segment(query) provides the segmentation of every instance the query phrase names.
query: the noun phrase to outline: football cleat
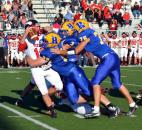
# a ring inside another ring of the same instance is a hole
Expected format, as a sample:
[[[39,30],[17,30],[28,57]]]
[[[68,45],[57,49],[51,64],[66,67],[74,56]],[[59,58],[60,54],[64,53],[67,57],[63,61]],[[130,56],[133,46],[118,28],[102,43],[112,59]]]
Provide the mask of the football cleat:
[[[52,118],[56,118],[57,116],[57,114],[53,105],[49,107],[48,108],[47,114]]]
[[[125,114],[128,116],[133,116],[134,112],[137,110],[138,106],[136,105],[133,107],[129,107],[129,111]]]
[[[139,100],[141,100],[142,98],[142,94],[138,94],[137,96],[136,94],[136,98]]]
[[[86,119],[98,117],[100,116],[100,112],[98,112],[93,109],[91,113],[84,114],[84,116]]]
[[[114,107],[110,107],[108,108],[109,118],[113,118],[117,117],[120,113],[121,112],[120,108],[116,106],[117,107],[112,106]]]
[[[16,106],[20,106],[23,105],[23,101],[24,102],[22,98],[21,98],[17,99],[17,101],[15,103]]]

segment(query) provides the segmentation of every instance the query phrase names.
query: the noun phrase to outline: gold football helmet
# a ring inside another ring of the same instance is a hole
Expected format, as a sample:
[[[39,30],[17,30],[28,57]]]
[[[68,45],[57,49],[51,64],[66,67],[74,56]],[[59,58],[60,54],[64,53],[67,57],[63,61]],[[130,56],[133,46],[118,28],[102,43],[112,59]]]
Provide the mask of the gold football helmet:
[[[66,21],[68,22],[64,22],[61,27],[61,30],[66,31],[67,31],[68,35],[72,35],[74,31],[74,27],[72,22]]]
[[[55,33],[50,33],[46,35],[45,38],[47,43],[47,47],[50,48],[57,46],[58,46],[59,42],[60,44],[61,39],[59,35]]]
[[[81,32],[84,30],[85,30],[89,28],[89,24],[86,20],[82,19],[75,21],[74,25],[74,29],[80,33]]]

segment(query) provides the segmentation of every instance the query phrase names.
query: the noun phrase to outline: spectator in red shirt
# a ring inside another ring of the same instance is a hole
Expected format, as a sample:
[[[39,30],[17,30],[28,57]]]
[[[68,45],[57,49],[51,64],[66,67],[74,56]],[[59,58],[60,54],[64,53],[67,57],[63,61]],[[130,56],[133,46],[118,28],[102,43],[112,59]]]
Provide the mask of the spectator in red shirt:
[[[113,6],[114,10],[118,11],[122,8],[123,4],[123,3],[118,0],[117,1]]]
[[[118,23],[117,20],[113,19],[112,20],[109,26],[110,33],[111,32],[114,34],[116,34],[116,31],[118,27]]]
[[[131,25],[131,20],[130,13],[127,11],[125,11],[122,17],[123,17],[124,23],[124,25]]]
[[[110,10],[108,6],[105,6],[104,9],[104,17],[106,13],[107,14],[109,11],[110,13]]]
[[[88,7],[88,6],[86,2],[86,0],[82,0],[81,2],[81,6],[82,6],[84,12]]]
[[[74,21],[79,20],[82,14],[78,11],[74,16]]]
[[[98,3],[98,8],[102,11],[103,10],[103,6],[101,2]]]
[[[111,21],[112,17],[110,12],[106,12],[104,15],[104,19],[107,23],[109,25]]]
[[[5,21],[7,20],[7,17],[5,13],[3,11],[2,16],[2,20]]]

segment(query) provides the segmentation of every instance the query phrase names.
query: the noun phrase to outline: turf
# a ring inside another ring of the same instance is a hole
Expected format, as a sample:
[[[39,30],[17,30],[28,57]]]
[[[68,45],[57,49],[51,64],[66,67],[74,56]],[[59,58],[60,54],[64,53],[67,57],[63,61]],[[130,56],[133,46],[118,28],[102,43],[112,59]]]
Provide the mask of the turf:
[[[74,114],[71,109],[70,109],[66,106],[62,106],[57,108],[58,116],[56,119],[52,119],[48,116],[44,114],[45,110],[45,108],[42,103],[41,99],[38,97],[39,93],[36,89],[32,91],[32,93],[26,97],[25,101],[26,101],[24,106],[22,107],[18,107],[14,105],[15,102],[21,93],[23,88],[28,82],[31,76],[30,71],[29,69],[0,69],[0,103],[15,109],[29,116],[36,116],[32,118],[42,122],[51,126],[59,130],[141,130],[142,124],[141,122],[142,118],[142,110],[140,101],[139,103],[139,108],[136,112],[136,117],[130,117],[122,115],[114,119],[111,119],[104,115],[102,115],[97,119],[81,119],[74,116]],[[43,128],[23,118],[19,117],[13,117],[17,115],[5,109],[0,107],[0,130],[43,130],[46,128]],[[138,92],[138,90],[142,88],[141,78],[142,76],[142,68],[140,67],[123,67],[122,69],[121,67],[122,79],[123,83],[125,84],[131,93],[135,100],[135,96]],[[126,101],[121,94],[115,91],[111,92],[107,96],[114,104],[119,106],[123,111],[127,112],[128,110],[128,105]],[[87,67],[88,68],[84,68],[86,74],[89,79],[91,79],[92,78],[95,71],[95,68]],[[108,77],[102,85],[105,87],[111,87],[110,80]]]

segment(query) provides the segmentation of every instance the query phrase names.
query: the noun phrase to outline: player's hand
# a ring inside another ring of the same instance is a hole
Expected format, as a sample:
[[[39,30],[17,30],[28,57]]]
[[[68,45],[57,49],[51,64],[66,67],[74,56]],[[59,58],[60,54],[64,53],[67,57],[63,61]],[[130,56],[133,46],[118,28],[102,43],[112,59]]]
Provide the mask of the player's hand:
[[[51,52],[57,54],[61,54],[61,52],[59,48],[53,48],[52,47]]]

